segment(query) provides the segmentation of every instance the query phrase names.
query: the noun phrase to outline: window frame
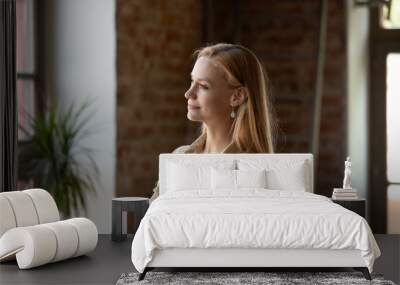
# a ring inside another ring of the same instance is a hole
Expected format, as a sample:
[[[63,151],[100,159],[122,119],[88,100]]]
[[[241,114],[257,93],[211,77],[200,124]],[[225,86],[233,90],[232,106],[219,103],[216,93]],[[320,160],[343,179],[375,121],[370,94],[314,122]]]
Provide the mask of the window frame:
[[[41,31],[41,27],[43,27],[44,21],[43,17],[44,15],[44,1],[34,0],[25,0],[33,2],[33,23],[34,27],[33,31],[34,51],[33,58],[34,56],[34,67],[32,72],[22,71],[16,70],[16,81],[17,87],[20,80],[32,80],[34,87],[33,99],[34,105],[35,115],[43,114],[44,111],[45,97],[43,86],[44,86],[42,78],[44,67],[44,59],[42,50],[44,46],[43,38],[43,34]],[[18,136],[17,143],[25,143],[31,141],[28,139],[20,139]],[[17,110],[17,111],[19,115],[19,110]]]
[[[370,10],[370,53],[369,80],[370,84],[369,89],[369,162],[368,170],[369,178],[368,190],[369,196],[369,214],[371,227],[374,233],[387,233],[387,190],[388,186],[386,158],[387,149],[386,100],[386,58],[389,53],[400,53],[400,28],[384,28],[381,23],[382,9],[375,7]]]

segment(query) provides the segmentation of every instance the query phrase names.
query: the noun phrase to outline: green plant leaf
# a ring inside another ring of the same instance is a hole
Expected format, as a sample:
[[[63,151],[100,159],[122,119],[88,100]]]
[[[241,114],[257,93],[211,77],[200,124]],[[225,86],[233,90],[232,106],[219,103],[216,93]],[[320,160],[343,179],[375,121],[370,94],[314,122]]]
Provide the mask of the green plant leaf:
[[[80,207],[86,212],[85,192],[96,193],[96,182],[99,175],[99,169],[93,156],[95,150],[86,146],[82,146],[82,141],[94,133],[87,129],[91,118],[93,117],[94,111],[87,113],[91,102],[87,101],[77,107],[73,103],[67,108],[65,112],[60,111],[57,106],[52,106],[48,107],[45,113],[36,117],[29,116],[31,128],[33,132],[30,143],[21,152],[21,160],[20,164],[24,165],[24,170],[28,169],[27,174],[34,182],[35,187],[44,188],[53,196],[59,209],[65,217],[69,217],[74,210],[75,214]]]

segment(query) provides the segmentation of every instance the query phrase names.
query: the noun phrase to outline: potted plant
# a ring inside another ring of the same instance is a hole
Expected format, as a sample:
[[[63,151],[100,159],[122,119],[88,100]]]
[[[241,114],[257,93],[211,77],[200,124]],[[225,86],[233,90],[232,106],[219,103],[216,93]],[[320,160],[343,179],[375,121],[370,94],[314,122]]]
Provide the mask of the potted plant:
[[[85,192],[96,193],[96,181],[99,174],[98,166],[93,158],[93,154],[94,150],[82,145],[82,141],[90,135],[90,131],[86,128],[93,113],[86,114],[90,103],[87,101],[77,108],[72,104],[63,112],[55,105],[47,109],[44,114],[33,117],[29,115],[30,126],[29,131],[20,126],[21,130],[31,138],[28,141],[20,145],[18,149],[19,167],[19,178],[26,180],[32,180],[33,186],[45,189],[52,195],[62,215],[66,218],[71,216],[72,210],[76,213],[80,208],[87,212],[86,207]]]

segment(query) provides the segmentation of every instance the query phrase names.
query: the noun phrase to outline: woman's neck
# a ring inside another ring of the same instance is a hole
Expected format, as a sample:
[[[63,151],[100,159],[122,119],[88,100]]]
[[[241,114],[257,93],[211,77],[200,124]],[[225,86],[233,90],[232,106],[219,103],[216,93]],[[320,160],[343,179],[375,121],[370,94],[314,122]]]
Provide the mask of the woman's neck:
[[[229,120],[220,124],[208,125],[206,124],[207,128],[206,129],[206,141],[204,147],[203,153],[222,153],[225,148],[229,145],[231,141],[230,130],[232,122]]]

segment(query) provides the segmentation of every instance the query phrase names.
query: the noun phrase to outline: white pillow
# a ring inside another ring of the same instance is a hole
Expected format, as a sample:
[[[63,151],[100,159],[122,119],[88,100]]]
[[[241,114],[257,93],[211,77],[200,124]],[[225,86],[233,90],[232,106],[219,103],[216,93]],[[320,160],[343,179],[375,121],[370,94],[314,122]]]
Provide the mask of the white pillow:
[[[288,172],[284,172],[275,170],[270,170],[267,174],[268,186],[270,189],[277,190],[304,191],[306,191],[305,187],[306,183],[306,178],[304,164],[299,164]]]
[[[235,190],[236,188],[236,170],[224,169],[215,169],[213,166],[211,169],[211,186],[212,190],[223,189]]]
[[[208,160],[206,156],[202,160],[190,159],[191,154],[188,154],[179,159],[170,160],[166,162],[166,191],[175,191],[196,190],[202,192],[211,191],[211,167],[218,169],[235,169],[236,165],[236,161],[223,159],[217,160]]]
[[[267,169],[267,189],[278,190],[305,191],[308,184],[310,183],[307,178],[307,168],[306,161],[276,160],[272,160],[268,161],[262,160],[256,159],[258,160],[238,160],[238,168],[241,170],[245,170],[249,171]]]
[[[266,188],[268,187],[267,182],[267,173],[266,169],[261,169],[263,170],[235,170],[236,174],[237,188]]]
[[[199,189],[210,189],[210,167],[190,166],[190,167],[180,164],[172,162],[168,162],[168,170],[167,187],[168,191],[181,191]]]
[[[214,190],[224,189],[225,190],[229,189],[232,190],[239,190],[242,188],[267,188],[267,172],[265,169],[259,170],[253,170],[249,171],[245,170],[231,170],[219,169],[211,168],[211,188]]]

